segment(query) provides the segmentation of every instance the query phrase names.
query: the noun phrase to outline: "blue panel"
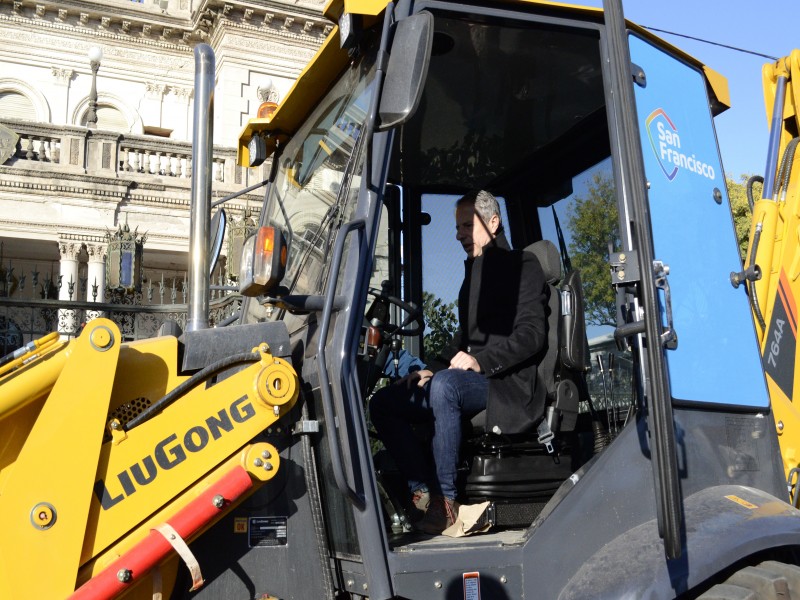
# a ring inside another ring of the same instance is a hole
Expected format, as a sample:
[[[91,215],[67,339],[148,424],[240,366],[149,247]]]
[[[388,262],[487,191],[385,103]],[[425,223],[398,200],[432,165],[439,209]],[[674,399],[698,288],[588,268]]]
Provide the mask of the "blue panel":
[[[674,325],[678,338],[678,349],[666,351],[672,395],[675,399],[757,407],[768,407],[768,397],[753,325],[746,296],[742,289],[733,289],[729,279],[730,272],[741,270],[725,184],[703,74],[640,38],[629,36],[632,61],[644,69],[647,87],[634,85],[645,171],[649,184],[649,197],[656,258],[670,267],[669,282],[671,288]],[[721,204],[715,201],[715,187],[721,194]]]

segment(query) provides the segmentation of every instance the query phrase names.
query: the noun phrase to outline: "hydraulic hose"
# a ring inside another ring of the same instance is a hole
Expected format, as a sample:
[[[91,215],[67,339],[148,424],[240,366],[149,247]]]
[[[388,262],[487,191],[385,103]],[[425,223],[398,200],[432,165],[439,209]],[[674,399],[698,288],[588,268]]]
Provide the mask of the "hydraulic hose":
[[[153,417],[158,412],[169,406],[192,389],[219,373],[237,365],[256,362],[261,358],[259,353],[243,353],[230,356],[206,367],[180,384],[137,416],[123,425],[123,430],[128,431]]]
[[[754,211],[755,200],[753,196],[753,187],[755,183],[761,183],[763,187],[764,179],[761,175],[753,175],[747,180],[746,185],[746,189],[747,199],[751,215]]]
[[[796,137],[788,143],[782,157],[776,182],[776,197],[779,197],[782,202],[785,198],[788,189],[790,176],[797,147],[800,142],[800,137]]]
[[[765,329],[765,321],[760,307],[754,282],[750,282],[748,288],[749,296],[752,309],[763,331]],[[755,260],[760,240],[762,229],[762,223],[759,222],[756,226],[750,254],[750,259],[748,269],[756,268]]]

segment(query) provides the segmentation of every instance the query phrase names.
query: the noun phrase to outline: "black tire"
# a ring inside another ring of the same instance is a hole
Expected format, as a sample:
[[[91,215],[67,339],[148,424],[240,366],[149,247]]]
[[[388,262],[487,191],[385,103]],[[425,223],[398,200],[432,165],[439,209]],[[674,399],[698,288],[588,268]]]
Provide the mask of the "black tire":
[[[736,572],[723,583],[715,585],[698,597],[698,600],[800,600],[800,567],[775,561],[765,561],[756,566],[748,566]]]

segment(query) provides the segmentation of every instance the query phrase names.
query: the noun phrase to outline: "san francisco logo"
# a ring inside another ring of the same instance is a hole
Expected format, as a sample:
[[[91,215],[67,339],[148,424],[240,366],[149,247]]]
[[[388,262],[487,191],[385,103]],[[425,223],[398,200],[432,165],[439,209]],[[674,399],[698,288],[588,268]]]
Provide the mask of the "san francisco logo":
[[[681,138],[674,123],[663,109],[659,108],[652,112],[646,119],[646,127],[651,146],[662,170],[669,181],[673,181],[681,169],[703,176],[711,180],[715,180],[715,170],[712,166],[696,158],[695,154],[688,154],[683,151]]]

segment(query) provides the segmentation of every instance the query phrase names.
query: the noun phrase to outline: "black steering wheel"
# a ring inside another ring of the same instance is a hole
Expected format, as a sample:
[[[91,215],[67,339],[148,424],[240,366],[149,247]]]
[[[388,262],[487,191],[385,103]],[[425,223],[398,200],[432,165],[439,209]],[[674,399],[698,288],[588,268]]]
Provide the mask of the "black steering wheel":
[[[388,291],[369,288],[367,293],[375,298],[375,300],[367,313],[367,319],[380,328],[389,336],[399,335],[402,336],[416,336],[422,333],[425,327],[423,312],[421,308],[412,303],[404,301],[386,292]],[[398,325],[392,324],[388,319],[388,310],[384,321],[379,318],[371,318],[369,313],[373,312],[377,302],[392,304],[404,311],[407,315],[405,319]]]

